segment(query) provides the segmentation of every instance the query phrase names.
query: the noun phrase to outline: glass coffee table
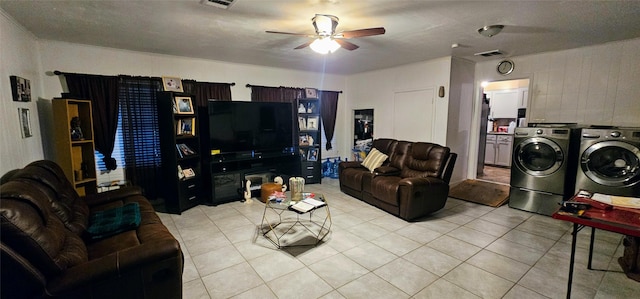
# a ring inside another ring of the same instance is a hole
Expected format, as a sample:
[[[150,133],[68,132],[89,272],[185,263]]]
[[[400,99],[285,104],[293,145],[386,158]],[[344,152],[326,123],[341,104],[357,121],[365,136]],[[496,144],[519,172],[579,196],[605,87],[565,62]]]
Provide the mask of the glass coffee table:
[[[304,193],[303,198],[310,197],[325,204],[314,208],[306,212],[300,212],[290,208],[298,201],[291,201],[289,193],[286,198],[280,199],[271,199],[266,201],[260,229],[264,237],[279,248],[285,247],[302,246],[314,246],[318,244],[328,235],[332,224],[329,205],[325,198],[322,194],[314,193]]]

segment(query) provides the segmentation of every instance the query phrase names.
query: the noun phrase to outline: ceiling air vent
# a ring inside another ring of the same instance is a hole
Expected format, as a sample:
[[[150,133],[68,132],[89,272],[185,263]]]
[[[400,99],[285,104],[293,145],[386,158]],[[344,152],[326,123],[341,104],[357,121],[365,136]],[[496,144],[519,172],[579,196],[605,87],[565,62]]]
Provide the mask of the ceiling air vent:
[[[476,53],[473,55],[477,56],[490,57],[492,56],[503,55],[505,54],[499,50],[494,50],[488,51]]]
[[[203,4],[212,6],[223,9],[228,9],[231,5],[237,1],[238,0],[201,0],[200,3]]]

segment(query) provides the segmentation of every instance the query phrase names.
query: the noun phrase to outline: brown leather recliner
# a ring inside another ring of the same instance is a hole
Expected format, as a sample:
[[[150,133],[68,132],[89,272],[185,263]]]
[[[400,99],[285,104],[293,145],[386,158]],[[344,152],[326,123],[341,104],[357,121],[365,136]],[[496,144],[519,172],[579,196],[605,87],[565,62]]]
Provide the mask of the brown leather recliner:
[[[381,151],[390,150],[384,153],[389,156],[388,161],[372,173],[357,162],[342,162],[339,167],[340,186],[342,191],[382,209],[405,220],[414,220],[439,210],[445,206],[449,190],[449,183],[457,155],[450,152],[450,149],[433,143],[398,141],[390,139],[374,140],[373,147]],[[382,145],[382,149],[377,147]]]
[[[183,256],[178,242],[161,222],[148,200],[143,196],[138,188],[125,188],[80,198],[57,164],[45,160],[34,162],[19,170],[10,172],[2,177],[0,189],[0,216],[1,220],[0,245],[2,298],[182,298],[182,278]],[[141,223],[136,229],[126,231],[98,240],[88,239],[86,232],[90,215],[99,211],[114,208],[134,201],[140,207]]]

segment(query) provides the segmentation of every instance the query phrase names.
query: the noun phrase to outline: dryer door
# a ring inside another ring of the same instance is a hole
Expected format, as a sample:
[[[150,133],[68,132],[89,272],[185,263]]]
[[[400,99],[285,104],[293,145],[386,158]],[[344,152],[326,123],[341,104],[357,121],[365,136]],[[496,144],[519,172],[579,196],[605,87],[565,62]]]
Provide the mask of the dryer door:
[[[564,154],[560,146],[551,140],[544,138],[535,137],[531,138],[528,138],[517,145],[514,151],[514,162],[521,171],[533,176],[545,176],[553,173],[558,170],[562,166],[564,158]]]
[[[619,141],[603,141],[595,144],[587,148],[583,153],[581,157],[581,168],[585,175],[592,180],[602,185],[616,187],[622,186],[627,187],[636,184],[640,181],[640,149],[628,143]]]

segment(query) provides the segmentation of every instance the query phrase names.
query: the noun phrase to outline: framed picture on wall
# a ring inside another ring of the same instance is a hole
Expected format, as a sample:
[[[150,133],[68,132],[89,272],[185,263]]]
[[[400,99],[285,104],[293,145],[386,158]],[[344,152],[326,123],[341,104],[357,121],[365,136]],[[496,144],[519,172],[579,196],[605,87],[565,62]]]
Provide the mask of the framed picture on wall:
[[[19,117],[22,136],[22,138],[25,138],[32,137],[32,134],[30,120],[30,112],[28,108],[18,108]]]
[[[175,97],[174,99],[175,103],[175,107],[177,107],[176,112],[178,114],[194,114],[194,109],[192,101],[193,100],[189,97]]]
[[[184,91],[181,79],[176,77],[162,77],[164,91],[183,92],[185,92]]]
[[[13,101],[27,102],[31,102],[31,97],[30,80],[15,76],[10,76],[10,80],[12,93]]]

